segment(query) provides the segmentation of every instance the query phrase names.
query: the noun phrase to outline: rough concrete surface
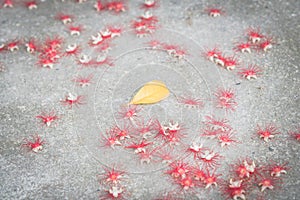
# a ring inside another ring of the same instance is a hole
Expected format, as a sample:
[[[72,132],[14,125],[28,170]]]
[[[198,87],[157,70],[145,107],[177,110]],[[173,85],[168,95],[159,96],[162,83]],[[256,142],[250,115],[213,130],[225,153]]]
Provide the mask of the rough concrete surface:
[[[152,80],[162,80],[170,90],[170,97],[154,105],[145,105],[139,115],[146,121],[151,118],[167,123],[170,119],[181,123],[186,128],[186,136],[174,151],[179,156],[185,154],[185,147],[199,138],[208,147],[221,154],[220,164],[216,172],[223,175],[218,178],[228,180],[232,164],[243,158],[251,158],[261,165],[272,161],[280,163],[288,162],[289,169],[286,175],[282,175],[282,183],[279,188],[260,192],[257,185],[247,191],[247,199],[300,199],[299,142],[293,139],[287,132],[296,130],[300,125],[300,100],[299,95],[300,75],[299,71],[300,33],[299,15],[300,1],[296,0],[211,1],[205,0],[160,0],[158,8],[153,9],[153,13],[158,17],[158,30],[150,36],[139,38],[135,36],[130,23],[144,12],[140,7],[142,0],[127,1],[128,11],[118,14],[107,11],[96,12],[93,8],[95,0],[88,0],[81,4],[70,1],[50,0],[38,1],[38,10],[29,10],[23,6],[23,1],[16,1],[15,8],[0,8],[0,45],[16,38],[24,42],[33,36],[39,41],[58,35],[64,39],[62,49],[75,42],[82,47],[82,53],[96,57],[100,52],[87,44],[91,37],[108,25],[120,25],[123,29],[122,35],[112,41],[112,50],[108,53],[114,63],[113,67],[104,66],[95,68],[78,66],[74,57],[63,57],[55,64],[53,69],[47,69],[37,66],[38,54],[33,55],[26,52],[23,44],[17,52],[0,52],[1,71],[0,118],[1,141],[0,150],[0,199],[97,199],[105,196],[106,188],[99,183],[99,175],[104,173],[103,166],[117,166],[126,171],[124,199],[160,199],[170,191],[176,192],[176,199],[225,199],[219,186],[206,189],[197,187],[192,191],[185,191],[173,181],[171,176],[166,173],[168,166],[159,162],[141,163],[132,150],[118,147],[114,150],[100,145],[101,135],[114,125],[122,123],[117,114],[121,105],[126,105],[139,88],[145,83]],[[275,43],[269,52],[254,51],[250,54],[235,53],[241,61],[241,65],[256,64],[262,67],[263,73],[257,80],[249,81],[241,78],[237,73],[225,70],[204,58],[201,52],[208,48],[218,47],[227,55],[234,54],[233,48],[235,43],[245,39],[245,30],[250,27],[259,27],[262,32],[273,37]],[[205,116],[212,115],[229,120],[236,133],[238,144],[222,149],[216,141],[200,136]],[[232,88],[235,92],[238,105],[235,111],[226,111],[216,108],[214,93],[217,88]],[[184,59],[174,59],[161,49],[153,50],[145,44],[152,39],[180,46],[188,52]],[[54,18],[58,13],[66,13],[74,16],[74,24],[84,26],[81,36],[70,36],[65,25]],[[280,133],[267,143],[260,139],[255,133],[258,124],[263,125],[268,123],[276,125]],[[38,133],[46,142],[42,151],[35,153],[21,147],[24,139]],[[181,95],[190,95],[202,99],[205,104],[201,109],[182,106],[176,102]],[[70,109],[60,102],[69,92],[85,96],[85,104]],[[60,118],[49,127],[44,126],[36,116],[53,109]],[[86,87],[79,87],[72,79],[78,75],[85,76],[93,73],[92,84]],[[211,6],[221,7],[226,12],[216,19],[211,17],[203,10]]]

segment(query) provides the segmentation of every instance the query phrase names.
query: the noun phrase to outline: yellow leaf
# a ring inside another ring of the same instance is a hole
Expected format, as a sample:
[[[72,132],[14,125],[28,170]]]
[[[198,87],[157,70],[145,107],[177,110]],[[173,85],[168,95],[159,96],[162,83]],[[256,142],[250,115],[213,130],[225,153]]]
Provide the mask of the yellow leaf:
[[[156,103],[168,97],[170,92],[169,91],[165,84],[163,82],[156,80],[154,80],[147,83],[138,91],[129,104],[151,104]]]

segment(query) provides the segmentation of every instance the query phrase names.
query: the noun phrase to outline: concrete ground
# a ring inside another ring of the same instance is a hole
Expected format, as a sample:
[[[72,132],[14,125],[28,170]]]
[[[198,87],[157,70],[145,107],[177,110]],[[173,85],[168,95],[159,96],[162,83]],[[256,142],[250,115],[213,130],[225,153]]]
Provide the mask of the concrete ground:
[[[124,199],[160,199],[169,191],[175,191],[177,199],[225,199],[219,187],[206,190],[202,188],[189,192],[184,192],[173,182],[171,177],[165,173],[167,165],[160,163],[141,164],[134,152],[121,147],[116,149],[104,148],[100,146],[101,135],[116,123],[122,123],[117,114],[121,105],[126,105],[137,90],[145,83],[152,80],[160,80],[165,82],[171,93],[167,99],[156,104],[143,106],[140,116],[144,119],[154,118],[164,122],[171,120],[178,121],[186,128],[186,136],[182,142],[187,145],[200,138],[204,145],[212,148],[223,156],[217,171],[226,181],[230,174],[230,166],[241,158],[251,158],[262,165],[271,161],[282,163],[288,162],[289,170],[283,177],[281,187],[260,193],[257,187],[252,188],[247,195],[248,199],[300,199],[299,143],[287,133],[298,129],[300,118],[300,89],[299,57],[300,47],[300,18],[299,13],[300,1],[294,0],[216,1],[196,0],[161,0],[159,7],[152,11],[158,18],[159,29],[149,37],[137,38],[129,24],[144,12],[140,7],[143,1],[130,1],[126,12],[117,14],[107,11],[96,12],[93,8],[95,0],[89,0],[81,4],[66,0],[46,0],[40,1],[37,10],[28,10],[18,0],[14,8],[0,8],[0,44],[16,39],[23,42],[33,37],[41,41],[57,35],[64,38],[62,49],[73,43],[81,45],[82,53],[96,57],[100,52],[87,44],[91,37],[108,25],[121,25],[124,31],[121,36],[112,41],[112,49],[109,53],[114,62],[114,67],[103,66],[95,68],[78,66],[74,57],[63,57],[55,64],[53,69],[45,69],[37,66],[38,54],[33,55],[26,52],[23,46],[16,52],[0,52],[1,121],[0,126],[1,141],[0,150],[0,199],[97,199],[105,194],[105,189],[99,182],[99,174],[103,173],[103,166],[120,165],[127,173],[124,183]],[[233,48],[235,43],[245,39],[244,33],[248,27],[259,27],[262,32],[275,38],[273,48],[267,52],[255,51],[250,54],[236,53],[241,61],[241,65],[256,64],[262,67],[263,73],[257,80],[251,81],[240,78],[235,71],[231,72],[223,69],[205,59],[201,53],[207,48],[219,47],[227,55],[234,55]],[[239,143],[226,149],[222,148],[214,141],[200,136],[200,131],[203,127],[204,116],[212,114],[220,118],[227,118],[234,129]],[[234,112],[217,109],[214,103],[214,91],[222,87],[234,89],[238,105]],[[153,38],[165,43],[178,45],[188,52],[185,58],[180,60],[172,58],[164,50],[152,50],[146,45]],[[65,25],[54,18],[59,12],[74,15],[74,25],[84,25],[84,30],[80,36],[70,36]],[[255,133],[256,126],[269,123],[276,125],[281,133],[268,143],[263,142]],[[21,146],[25,139],[37,133],[47,142],[39,153],[29,152]],[[206,103],[202,109],[186,107],[178,104],[177,100],[180,95],[190,95],[201,98]],[[85,96],[85,104],[70,109],[60,102],[69,92]],[[35,116],[54,110],[60,118],[49,127],[44,126]],[[87,87],[79,87],[72,79],[78,75],[85,76],[93,73],[92,83]],[[226,12],[216,19],[209,16],[204,10],[211,6],[221,7]],[[180,144],[174,151],[179,156],[185,154],[184,145]]]

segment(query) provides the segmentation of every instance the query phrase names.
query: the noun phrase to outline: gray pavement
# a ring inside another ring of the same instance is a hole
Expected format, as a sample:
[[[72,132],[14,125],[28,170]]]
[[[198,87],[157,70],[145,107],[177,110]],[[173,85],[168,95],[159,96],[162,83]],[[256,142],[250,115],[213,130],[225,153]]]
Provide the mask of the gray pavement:
[[[123,31],[121,36],[113,39],[111,43],[112,50],[108,54],[114,62],[114,66],[81,67],[73,56],[59,58],[52,69],[41,68],[37,63],[39,53],[29,54],[22,44],[17,52],[0,51],[0,58],[0,134],[1,138],[0,151],[0,199],[96,199],[105,197],[107,187],[99,183],[99,174],[103,173],[103,166],[118,166],[126,172],[126,177],[122,184],[124,188],[123,199],[159,199],[171,191],[176,193],[175,198],[169,199],[225,199],[219,186],[206,189],[202,187],[185,191],[172,180],[171,176],[165,173],[168,169],[167,165],[159,162],[140,163],[138,157],[129,149],[118,147],[114,150],[100,145],[101,135],[115,124],[123,124],[117,115],[121,105],[126,105],[138,89],[146,82],[157,79],[165,82],[171,93],[167,99],[157,104],[143,106],[139,116],[146,121],[151,118],[167,123],[171,119],[184,125],[187,134],[182,143],[174,148],[174,154],[181,156],[185,154],[185,147],[198,139],[223,156],[217,169],[222,179],[227,180],[231,175],[230,168],[238,159],[251,158],[261,166],[271,161],[282,163],[288,162],[289,170],[282,177],[281,187],[261,192],[256,184],[247,191],[247,199],[300,199],[299,142],[293,139],[288,132],[297,130],[300,125],[300,107],[299,88],[300,82],[299,63],[300,1],[296,0],[215,1],[175,0],[161,0],[158,8],[153,9],[153,14],[158,17],[158,30],[150,36],[137,38],[130,24],[145,12],[140,7],[143,1],[127,1],[128,10],[123,13],[116,14],[111,11],[102,11],[97,13],[93,7],[95,0],[88,0],[81,4],[72,1],[44,0],[38,1],[38,9],[28,10],[21,1],[16,1],[14,8],[0,8],[0,45],[16,39],[23,43],[33,37],[38,41],[44,41],[48,37],[59,36],[63,38],[62,51],[69,45],[75,43],[81,46],[82,53],[96,58],[101,52],[95,48],[88,45],[92,35],[110,25],[122,26]],[[234,55],[233,46],[237,41],[245,41],[245,30],[250,27],[260,27],[261,32],[274,38],[273,48],[269,52],[254,51],[250,54],[235,53],[241,62],[241,67],[250,64],[256,64],[263,69],[262,75],[256,80],[250,81],[243,79],[235,71],[228,71],[205,59],[201,53],[208,48],[218,47],[227,55]],[[237,144],[224,149],[214,140],[199,136],[204,125],[205,116],[212,114],[219,118],[227,118],[236,132]],[[234,112],[215,108],[214,91],[222,87],[235,90],[238,106]],[[146,45],[152,38],[167,44],[178,45],[188,52],[184,59],[173,58],[161,49],[153,50]],[[67,27],[54,18],[59,12],[74,16],[74,25],[82,25],[84,29],[80,36],[70,36]],[[266,143],[255,134],[257,124],[262,125],[271,123],[278,127],[280,133],[274,139]],[[24,139],[38,133],[45,142],[42,151],[35,153],[21,147]],[[201,98],[205,105],[201,109],[182,106],[177,101],[180,95],[189,95]],[[83,105],[75,106],[71,109],[61,103],[69,93],[85,96]],[[44,126],[36,116],[49,111],[55,111],[59,118],[49,127]],[[93,74],[92,83],[86,87],[81,87],[71,79],[77,76],[85,76]],[[226,11],[220,17],[212,18],[203,10],[214,5]],[[184,162],[194,162],[192,158]]]

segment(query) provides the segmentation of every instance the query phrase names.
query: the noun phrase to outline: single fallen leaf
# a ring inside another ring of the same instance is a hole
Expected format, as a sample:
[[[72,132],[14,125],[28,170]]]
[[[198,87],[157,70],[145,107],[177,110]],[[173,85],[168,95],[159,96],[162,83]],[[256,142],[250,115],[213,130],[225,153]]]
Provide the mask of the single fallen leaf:
[[[169,91],[165,84],[162,82],[157,80],[153,80],[145,84],[136,94],[130,102],[129,104],[136,104],[134,105],[141,104],[153,104],[158,102],[168,97],[170,92]]]

